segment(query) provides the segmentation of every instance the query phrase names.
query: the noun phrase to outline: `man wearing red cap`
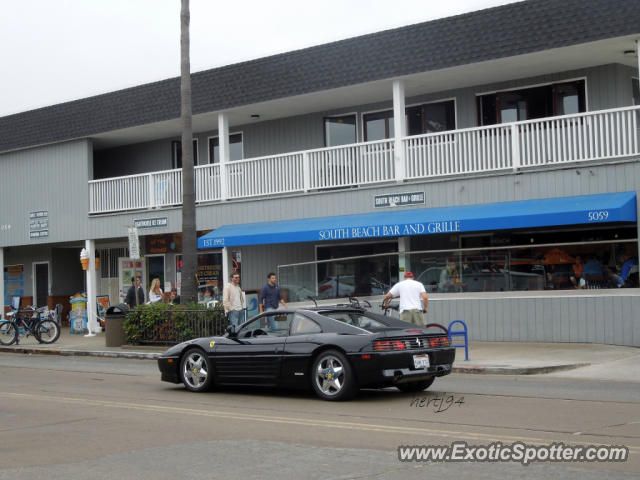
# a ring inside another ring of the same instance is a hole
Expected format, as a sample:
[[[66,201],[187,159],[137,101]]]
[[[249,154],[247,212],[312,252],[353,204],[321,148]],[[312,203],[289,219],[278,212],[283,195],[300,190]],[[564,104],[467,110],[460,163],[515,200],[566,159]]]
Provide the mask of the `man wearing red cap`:
[[[414,276],[412,272],[408,271],[404,275],[404,280],[395,284],[385,296],[382,306],[386,306],[391,299],[395,297],[400,297],[399,311],[401,320],[421,326],[425,325],[423,314],[428,312],[428,298],[423,284],[414,280]]]

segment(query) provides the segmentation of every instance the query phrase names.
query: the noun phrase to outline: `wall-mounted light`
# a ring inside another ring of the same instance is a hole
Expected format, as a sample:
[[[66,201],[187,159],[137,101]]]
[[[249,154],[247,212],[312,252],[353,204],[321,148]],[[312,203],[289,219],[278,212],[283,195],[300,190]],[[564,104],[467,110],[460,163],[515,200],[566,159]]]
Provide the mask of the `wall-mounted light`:
[[[258,114],[251,114],[251,116],[249,116],[253,119],[259,119],[260,117],[260,115]]]
[[[636,55],[636,51],[634,50],[627,50],[623,51],[623,54],[628,57],[635,57]]]

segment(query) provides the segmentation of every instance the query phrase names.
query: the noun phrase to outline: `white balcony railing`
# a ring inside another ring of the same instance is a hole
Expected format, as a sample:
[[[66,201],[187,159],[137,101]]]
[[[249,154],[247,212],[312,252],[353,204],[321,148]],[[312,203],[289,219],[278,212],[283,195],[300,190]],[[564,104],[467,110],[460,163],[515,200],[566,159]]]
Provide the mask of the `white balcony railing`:
[[[395,179],[394,168],[394,140],[389,140],[378,141],[313,150],[308,152],[309,160],[309,170],[310,174],[309,185],[310,189],[327,189],[391,181]]]
[[[336,189],[361,185],[495,171],[628,157],[639,154],[638,135],[638,118],[640,107],[628,107],[601,111],[407,137],[402,139],[402,152],[395,152],[393,139],[297,152],[195,167],[196,202],[206,202],[316,190]],[[179,205],[182,198],[181,169],[89,181],[90,213],[94,214]]]
[[[405,149],[405,166],[406,178],[412,179],[461,174],[466,174],[494,170],[498,170],[512,167],[512,128],[508,125],[493,126],[443,132],[405,138],[403,141]]]

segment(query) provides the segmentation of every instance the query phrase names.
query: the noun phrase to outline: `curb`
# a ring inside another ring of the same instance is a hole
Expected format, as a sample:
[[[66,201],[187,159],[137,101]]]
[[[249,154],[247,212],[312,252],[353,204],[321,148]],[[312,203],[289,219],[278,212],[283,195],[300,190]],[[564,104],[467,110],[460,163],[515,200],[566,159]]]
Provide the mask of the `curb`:
[[[63,356],[84,356],[110,358],[118,358],[148,360],[155,360],[162,354],[156,352],[152,353],[138,352],[106,351],[96,351],[61,349],[46,349],[35,347],[6,346],[8,347],[0,347],[0,352],[30,354],[58,355]],[[534,375],[567,370],[571,370],[591,365],[590,363],[578,363],[574,364],[568,364],[534,367],[524,367],[484,366],[480,365],[476,366],[452,366],[452,373],[469,374],[506,375]]]
[[[568,364],[533,367],[503,367],[481,366],[452,366],[452,373],[475,374],[491,374],[514,375],[532,375],[549,373],[553,372],[571,370],[591,365],[590,363],[578,363],[574,364]]]
[[[0,347],[0,352],[14,353],[31,354],[56,355],[63,356],[85,356],[109,358],[124,358],[129,359],[156,360],[160,355],[160,353],[129,352],[109,351],[91,351],[60,349],[53,350],[30,347]]]

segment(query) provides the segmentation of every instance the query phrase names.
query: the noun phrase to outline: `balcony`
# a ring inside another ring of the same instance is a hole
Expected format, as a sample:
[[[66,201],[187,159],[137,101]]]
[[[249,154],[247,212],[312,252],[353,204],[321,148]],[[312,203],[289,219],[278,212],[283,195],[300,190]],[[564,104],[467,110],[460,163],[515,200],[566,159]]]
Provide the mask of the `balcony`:
[[[314,191],[327,191],[355,186],[473,174],[484,172],[515,171],[529,168],[622,158],[638,155],[638,107],[627,107],[585,113],[406,137],[401,139],[402,151],[397,155],[394,139],[303,151],[195,167],[196,202],[200,203]],[[89,181],[89,214],[99,214],[180,205],[182,198],[181,169]]]

